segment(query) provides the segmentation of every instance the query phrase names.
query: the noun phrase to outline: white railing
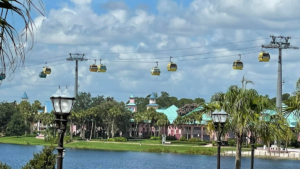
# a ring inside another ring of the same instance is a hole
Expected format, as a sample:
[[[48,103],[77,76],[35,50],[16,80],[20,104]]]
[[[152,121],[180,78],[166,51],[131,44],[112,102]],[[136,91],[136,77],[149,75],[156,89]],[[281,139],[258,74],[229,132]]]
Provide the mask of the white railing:
[[[258,150],[257,152],[257,149],[254,153],[254,155],[258,157],[259,156],[275,157],[284,158],[295,159],[299,159],[300,161],[300,152],[282,152],[281,150],[280,154],[278,151],[271,151],[269,154],[267,151],[263,150]],[[236,155],[236,151],[232,151],[234,150],[230,151],[224,151],[223,155],[226,156],[234,156]],[[241,154],[243,156],[251,156],[251,151],[242,151]]]

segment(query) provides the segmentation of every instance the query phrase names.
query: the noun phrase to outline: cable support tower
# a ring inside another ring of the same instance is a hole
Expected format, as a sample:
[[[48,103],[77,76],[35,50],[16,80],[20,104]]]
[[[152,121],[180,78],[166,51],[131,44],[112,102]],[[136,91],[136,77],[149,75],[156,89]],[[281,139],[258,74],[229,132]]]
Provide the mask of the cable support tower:
[[[277,49],[279,50],[278,61],[278,68],[277,87],[276,104],[277,110],[278,112],[282,112],[282,74],[282,49],[299,49],[299,47],[292,46],[289,41],[290,38],[291,40],[291,37],[277,36],[270,35],[270,36],[272,39],[272,40],[269,45],[262,45],[262,48],[272,48]]]
[[[79,88],[78,83],[78,61],[85,61],[89,60],[84,58],[85,54],[81,54],[77,53],[71,54],[72,53],[68,54],[71,56],[65,60],[70,61],[74,61],[76,62],[75,67],[75,78],[74,93],[74,97],[76,98],[78,94],[78,86]]]

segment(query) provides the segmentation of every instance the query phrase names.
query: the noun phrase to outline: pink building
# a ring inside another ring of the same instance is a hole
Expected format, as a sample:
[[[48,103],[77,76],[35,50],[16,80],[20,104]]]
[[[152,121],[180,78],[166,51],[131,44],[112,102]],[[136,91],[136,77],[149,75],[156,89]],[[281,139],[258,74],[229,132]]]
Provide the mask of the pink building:
[[[147,109],[152,108],[156,109],[156,111],[160,113],[164,113],[167,117],[171,125],[163,127],[160,127],[160,132],[159,132],[159,128],[155,129],[153,126],[149,127],[149,122],[148,124],[145,120],[143,123],[135,123],[133,119],[131,119],[131,125],[129,131],[129,136],[132,137],[143,137],[147,135],[151,132],[151,135],[156,135],[157,137],[159,133],[163,134],[165,134],[168,136],[174,136],[178,139],[184,135],[187,139],[192,138],[198,138],[204,140],[216,140],[215,134],[213,134],[209,135],[206,128],[207,128],[207,121],[212,119],[208,115],[203,115],[203,119],[200,123],[196,121],[190,124],[187,124],[179,126],[175,126],[173,122],[177,117],[178,116],[177,112],[178,108],[174,105],[171,106],[167,108],[164,108],[158,109],[159,105],[156,103],[156,99],[157,99],[154,94],[155,93],[152,93],[149,99],[149,104],[147,105]],[[135,102],[135,98],[132,94],[129,98],[129,102],[127,106],[132,112],[136,112],[137,108]],[[226,134],[226,139],[232,137],[232,135],[228,134],[227,136]],[[198,108],[193,111],[197,111],[200,107],[199,106]]]

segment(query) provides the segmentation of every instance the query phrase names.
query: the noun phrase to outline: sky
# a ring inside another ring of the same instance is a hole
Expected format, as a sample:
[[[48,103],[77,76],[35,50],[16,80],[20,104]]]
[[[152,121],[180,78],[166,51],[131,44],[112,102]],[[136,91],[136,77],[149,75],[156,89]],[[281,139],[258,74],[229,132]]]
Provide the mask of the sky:
[[[270,35],[291,36],[290,43],[294,46],[300,46],[300,13],[299,9],[300,1],[290,0],[153,0],[141,0],[137,1],[127,0],[120,1],[98,0],[58,0],[54,1],[44,1],[44,17],[35,11],[31,11],[36,27],[34,31],[35,45],[33,49],[27,53],[25,66],[18,68],[16,72],[3,81],[0,87],[0,101],[21,101],[21,97],[26,91],[30,102],[39,99],[43,105],[57,89],[59,85],[63,87],[67,85],[70,92],[74,93],[75,69],[75,61],[66,61],[70,53],[83,53],[88,61],[79,62],[79,92],[89,92],[94,96],[101,95],[114,97],[117,101],[127,101],[130,95],[133,94],[138,97],[144,97],[153,92],[165,91],[178,98],[193,98],[201,97],[208,101],[215,92],[225,92],[230,85],[241,85],[242,76],[253,81],[254,85],[248,84],[247,88],[254,88],[262,95],[276,96],[278,59],[278,49],[263,49],[271,54],[270,62],[258,62],[258,55],[262,50],[261,45],[268,45],[271,40]],[[300,50],[287,49],[282,51],[283,57],[283,93],[292,93],[295,89],[295,84],[300,75]],[[95,73],[89,71],[89,66],[95,63],[95,58],[97,66],[100,62],[107,66],[107,73]],[[243,70],[232,70],[232,63],[239,58],[239,53],[244,64]],[[167,72],[167,65],[170,61],[170,55],[179,68],[176,72]],[[52,73],[43,79],[38,76],[46,64],[52,69]],[[8,16],[20,33],[23,26],[19,19]],[[150,72],[156,64],[156,60],[161,71],[161,76],[152,76]]]

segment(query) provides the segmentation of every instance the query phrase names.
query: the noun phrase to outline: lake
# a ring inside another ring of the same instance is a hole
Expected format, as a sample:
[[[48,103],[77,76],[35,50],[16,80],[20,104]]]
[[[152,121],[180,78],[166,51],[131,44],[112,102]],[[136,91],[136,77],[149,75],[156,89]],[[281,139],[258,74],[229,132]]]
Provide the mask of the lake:
[[[103,151],[93,150],[71,149],[67,148],[63,166],[66,169],[126,169],[152,169],[156,168],[163,169],[212,169],[216,168],[217,156],[192,155],[161,153],[130,152]],[[26,164],[29,160],[33,158],[33,153],[39,153],[43,148],[43,146],[34,146],[6,144],[0,144],[0,161],[4,162],[9,165],[14,169],[19,169]],[[256,158],[254,169],[280,169],[299,168],[299,161],[293,160],[282,160],[262,159]],[[234,169],[235,157],[221,157],[221,169]],[[250,168],[250,158],[242,158],[242,169],[246,169]],[[57,153],[56,149],[54,153]]]

